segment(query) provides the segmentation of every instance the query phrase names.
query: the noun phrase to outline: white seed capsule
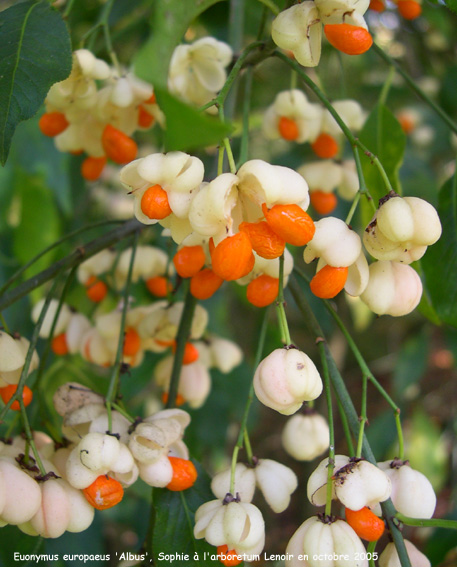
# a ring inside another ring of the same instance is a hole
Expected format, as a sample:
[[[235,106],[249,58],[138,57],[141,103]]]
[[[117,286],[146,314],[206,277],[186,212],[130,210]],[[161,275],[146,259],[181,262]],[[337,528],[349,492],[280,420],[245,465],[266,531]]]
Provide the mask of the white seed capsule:
[[[282,444],[287,453],[297,460],[302,461],[310,461],[323,453],[329,446],[329,427],[327,422],[323,416],[315,413],[307,415],[296,414],[289,418],[282,432]]]
[[[259,364],[254,377],[254,389],[259,400],[265,405],[285,415],[290,415],[298,410],[304,402],[316,399],[322,392],[323,386],[319,373],[311,359],[304,353],[294,348],[290,349],[282,348],[274,351]]]

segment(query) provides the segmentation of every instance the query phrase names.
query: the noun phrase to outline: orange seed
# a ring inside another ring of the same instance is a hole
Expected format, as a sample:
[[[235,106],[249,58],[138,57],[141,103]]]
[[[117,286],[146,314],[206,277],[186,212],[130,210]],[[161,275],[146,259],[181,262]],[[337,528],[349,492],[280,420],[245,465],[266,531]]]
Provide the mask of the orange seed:
[[[173,259],[173,263],[178,274],[184,278],[189,278],[197,274],[203,267],[206,260],[205,253],[202,246],[197,245],[195,246],[185,246],[178,250]]]
[[[53,337],[51,344],[51,348],[53,352],[57,355],[62,356],[68,354],[68,346],[66,341],[66,337],[65,332]]]
[[[288,141],[295,141],[299,136],[299,130],[296,121],[290,118],[284,116],[280,118],[278,124],[278,129],[280,134],[282,138]]]
[[[69,125],[69,123],[66,118],[64,114],[60,112],[53,112],[49,113],[46,113],[42,115],[39,121],[39,128],[43,134],[49,137],[54,137],[63,132]]]
[[[194,464],[189,460],[176,457],[168,457],[173,470],[173,476],[171,482],[165,487],[172,491],[182,491],[192,487],[197,478],[198,474]]]
[[[81,173],[84,178],[89,181],[97,180],[100,176],[106,164],[107,160],[106,156],[98,157],[93,157],[89,156],[82,162],[81,169]]]
[[[190,291],[193,296],[198,299],[203,300],[207,299],[213,295],[221,286],[224,280],[209,268],[205,268],[191,278],[190,287]]]
[[[116,163],[121,164],[125,164],[135,160],[137,153],[137,145],[134,140],[121,131],[108,124],[105,128],[102,135],[102,146],[107,156]]]
[[[102,510],[110,508],[118,504],[122,500],[124,493],[122,485],[116,480],[106,475],[100,475],[92,484],[83,490],[83,493],[88,502],[95,508],[99,510]]]
[[[345,508],[345,514],[347,522],[361,539],[368,541],[377,541],[383,534],[385,527],[384,521],[373,513],[367,506],[357,511],[355,511]]]
[[[415,19],[421,15],[422,9],[421,5],[417,2],[413,0],[399,0],[397,6],[398,6],[398,10],[402,17],[407,20],[411,20]]]
[[[315,231],[314,223],[310,216],[300,207],[296,204],[282,205],[275,205],[269,211],[264,203],[262,209],[267,223],[274,232],[288,243],[297,246],[302,246],[306,244],[313,238]]]
[[[319,298],[328,299],[335,297],[344,287],[347,279],[348,271],[348,267],[334,267],[327,265],[320,269],[312,279],[310,283],[310,288],[313,294]]]
[[[172,210],[169,204],[167,192],[163,190],[161,186],[156,184],[156,185],[149,187],[142,196],[141,201],[141,211],[149,218],[159,220],[165,218],[171,214]]]
[[[215,273],[224,280],[229,281],[235,280],[245,276],[251,271],[254,265],[255,258],[252,252],[252,246],[248,237],[245,232],[238,232],[237,234],[227,237],[218,244],[215,248],[212,255],[212,268]]]
[[[334,157],[339,152],[339,147],[337,141],[330,135],[326,133],[321,133],[311,145],[313,152],[319,157],[325,159],[329,159]]]
[[[0,388],[0,396],[6,405],[15,394],[17,390],[17,384],[11,384],[5,387]],[[22,393],[22,399],[25,407],[27,407],[31,402],[33,398],[33,392],[28,386],[24,385]],[[20,404],[18,400],[15,400],[9,408],[15,411],[20,411]]]
[[[250,303],[257,307],[264,307],[274,302],[277,297],[279,289],[279,279],[264,274],[254,279],[248,284],[246,297]]]
[[[254,223],[242,222],[239,227],[239,230],[246,233],[251,243],[253,250],[260,256],[266,259],[273,259],[279,257],[283,253],[285,246],[285,240],[276,234],[270,227],[266,221],[259,221],[261,222]]]
[[[336,195],[332,192],[326,192],[319,190],[315,190],[310,193],[310,200],[313,207],[315,211],[321,215],[326,215],[332,212],[336,208],[337,204],[337,199]]]
[[[365,28],[344,23],[340,24],[326,24],[324,27],[324,32],[330,44],[337,49],[342,52],[349,55],[358,55],[364,53],[371,47],[373,40],[370,34]]]

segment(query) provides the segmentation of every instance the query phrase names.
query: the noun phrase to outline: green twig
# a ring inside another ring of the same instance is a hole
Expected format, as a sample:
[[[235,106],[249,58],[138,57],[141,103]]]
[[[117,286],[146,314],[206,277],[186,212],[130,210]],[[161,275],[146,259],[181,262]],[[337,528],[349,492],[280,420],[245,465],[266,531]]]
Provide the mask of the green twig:
[[[189,337],[194,313],[197,302],[196,298],[191,295],[190,286],[188,286],[185,298],[184,305],[176,337],[176,348],[168,393],[168,399],[166,404],[166,408],[171,408],[175,407],[176,397],[177,397],[180,377],[186,342],[188,341]]]
[[[353,134],[336,111],[326,96],[323,92],[306,73],[302,67],[294,60],[292,60],[283,53],[275,50],[274,55],[283,61],[298,73],[298,75],[305,83],[317,96],[333,117],[352,146],[357,146],[370,158],[378,170],[386,184],[387,191],[391,191],[391,185],[383,166],[375,154],[374,154],[355,136]]]
[[[257,0],[261,3],[267,8],[275,15],[278,15],[280,12],[280,8],[271,0]]]
[[[105,400],[108,416],[108,431],[111,431],[112,421],[111,408],[111,404],[116,398],[119,387],[119,381],[122,363],[124,343],[125,339],[125,329],[127,312],[129,304],[129,294],[132,278],[134,261],[136,254],[139,232],[137,231],[134,236],[127,277],[123,295],[123,303],[121,317],[119,334],[116,354],[109,385]]]
[[[388,95],[392,84],[393,79],[395,75],[395,69],[392,65],[389,69],[388,74],[381,91],[378,103],[380,105],[385,105],[387,100]]]
[[[327,406],[329,430],[329,454],[327,472],[327,488],[326,495],[325,516],[331,516],[331,510],[333,487],[333,481],[332,479],[334,470],[335,458],[335,442],[334,431],[333,408],[328,365],[325,350],[323,337],[316,337],[316,342],[318,342],[318,348],[321,360],[324,389]]]
[[[80,264],[100,251],[126,238],[143,227],[135,218],[122,224],[123,225],[91,241],[85,245],[78,247],[75,251],[64,258],[56,262],[46,269],[22,283],[11,291],[0,297],[0,311],[13,304],[14,302],[28,294],[48,281],[52,280],[62,272]]]
[[[355,451],[349,426],[348,422],[347,417],[340,403],[339,399],[337,399],[338,408],[343,430],[348,448],[348,453],[350,457],[355,456]]]
[[[407,517],[397,511],[395,518],[403,524],[411,526],[422,527],[436,527],[457,530],[457,520],[435,519],[422,519]]]
[[[110,224],[124,224],[126,221],[115,220],[110,221],[103,221],[94,223],[83,227],[73,231],[64,236],[46,248],[24,265],[13,274],[3,285],[0,289],[0,296],[31,266],[43,256],[64,242],[83,232],[102,226]]]
[[[251,405],[254,398],[254,392],[253,381],[251,383],[240,426],[238,437],[232,454],[231,469],[230,492],[233,495],[235,480],[235,470],[240,449],[243,447],[243,440],[247,440],[247,421]],[[269,308],[267,308],[264,313],[259,335],[259,339],[254,364],[254,372],[255,372],[261,360],[264,348],[269,314]],[[249,441],[246,447],[248,459],[249,457],[252,461],[252,450]]]
[[[362,453],[362,448],[365,426],[367,422],[367,378],[366,374],[362,374],[362,403],[361,414],[359,419],[360,423],[358,437],[358,442],[357,446],[356,457],[360,458]]]
[[[278,295],[276,303],[276,310],[279,323],[281,331],[281,338],[284,344],[288,346],[292,344],[288,326],[287,319],[285,312],[284,287],[283,283],[284,281],[284,252],[279,259],[279,288]]]
[[[375,567],[375,558],[374,560],[375,554],[374,556],[377,543],[377,539],[376,541],[372,541],[368,543],[367,550],[367,554],[369,557],[369,567]]]
[[[414,79],[407,73],[403,70],[401,66],[378,46],[374,43],[372,47],[373,51],[378,55],[389,65],[395,68],[396,71],[400,74],[411,89],[434,110],[434,111],[453,132],[457,135],[457,124],[433,101],[430,98],[416,83]]]

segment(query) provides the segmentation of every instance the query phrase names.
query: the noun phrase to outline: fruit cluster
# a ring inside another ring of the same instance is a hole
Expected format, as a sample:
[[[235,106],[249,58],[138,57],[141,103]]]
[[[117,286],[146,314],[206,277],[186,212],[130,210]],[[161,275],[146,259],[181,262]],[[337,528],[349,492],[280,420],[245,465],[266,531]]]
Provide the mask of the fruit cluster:
[[[84,178],[90,181],[99,179],[108,159],[118,164],[125,164],[136,158],[138,146],[131,136],[138,129],[143,130],[151,128],[156,121],[163,124],[163,116],[157,105],[152,86],[139,79],[129,72],[123,72],[109,67],[107,63],[97,58],[87,49],[79,49],[73,53],[73,65],[71,73],[67,79],[52,86],[45,100],[46,110],[40,119],[39,126],[42,133],[55,139],[55,145],[60,151],[87,155],[82,164],[81,171]],[[97,87],[99,81],[104,81],[102,88]]]

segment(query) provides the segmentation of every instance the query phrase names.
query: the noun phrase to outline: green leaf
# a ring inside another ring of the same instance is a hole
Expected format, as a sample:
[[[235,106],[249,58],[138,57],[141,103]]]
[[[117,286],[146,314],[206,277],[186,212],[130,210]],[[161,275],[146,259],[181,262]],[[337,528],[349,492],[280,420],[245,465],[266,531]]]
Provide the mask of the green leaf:
[[[219,144],[223,138],[227,136],[231,131],[231,126],[204,114],[180,101],[171,95],[166,90],[160,89],[155,89],[157,100],[161,109],[164,113],[166,117],[166,129],[164,133],[166,151],[179,150],[187,150]]]
[[[53,84],[66,78],[70,73],[72,64],[71,45],[68,31],[59,13],[50,6],[48,1],[37,2],[30,1],[16,4],[0,13],[0,162],[4,165],[7,159],[12,138],[18,123],[32,117],[42,104],[50,88]]]
[[[170,60],[174,49],[181,41],[190,24],[196,17],[207,9],[221,0],[165,0],[153,3],[154,8],[151,20],[151,36],[138,52],[134,60],[134,66],[136,74],[143,79],[151,83],[156,87],[165,87],[167,83],[168,69]]]
[[[399,169],[402,163],[406,144],[406,136],[394,115],[383,105],[377,105],[368,117],[360,134],[359,138],[363,143],[381,162],[394,190],[401,194],[401,189],[398,174]],[[380,174],[378,169],[368,156],[360,152],[363,171],[368,189],[376,204],[380,198],[388,193],[385,183]],[[362,205],[363,224],[366,225],[372,217],[371,207],[363,200]]]
[[[60,227],[59,214],[53,197],[47,186],[45,186],[40,176],[29,175],[17,168],[15,175],[15,191],[17,200],[16,205],[18,213],[18,222],[13,232],[13,250],[18,260],[24,264],[48,246],[57,240],[60,235]],[[52,253],[37,261],[26,273],[26,277],[30,276],[47,267],[52,260]]]
[[[194,519],[195,512],[199,506],[215,498],[210,489],[210,479],[198,463],[194,462],[199,474],[196,483],[190,488],[182,492],[173,492],[166,489],[155,489],[154,494],[155,519],[153,541],[153,546],[156,562],[161,563],[160,558],[169,555],[175,557],[178,564],[188,567],[220,567],[221,563],[216,559],[210,559],[217,554],[215,547],[208,544],[203,540],[195,540],[193,535]]]
[[[457,327],[457,288],[455,284],[457,280],[457,178],[453,177],[446,182],[440,191],[438,203],[438,213],[440,217],[443,229],[443,233],[437,243],[430,247],[420,261],[425,281],[425,288],[432,305],[440,319],[444,322]]]

